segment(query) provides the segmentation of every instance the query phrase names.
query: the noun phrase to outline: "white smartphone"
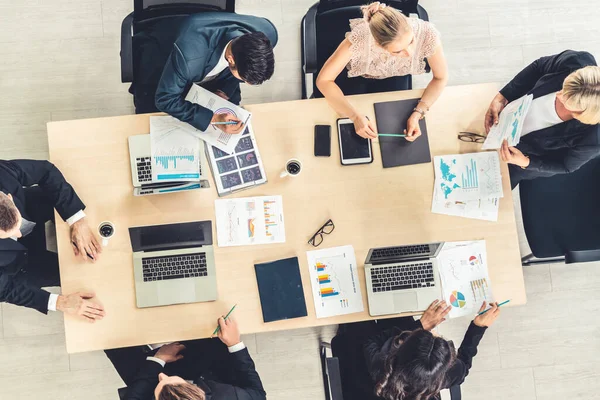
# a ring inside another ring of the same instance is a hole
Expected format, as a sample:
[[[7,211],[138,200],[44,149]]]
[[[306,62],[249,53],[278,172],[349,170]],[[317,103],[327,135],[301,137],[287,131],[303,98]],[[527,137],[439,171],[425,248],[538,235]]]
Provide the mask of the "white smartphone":
[[[352,121],[349,118],[337,119],[338,134],[340,151],[341,163],[343,165],[349,165],[364,164],[373,162],[371,140],[363,138],[357,135]]]

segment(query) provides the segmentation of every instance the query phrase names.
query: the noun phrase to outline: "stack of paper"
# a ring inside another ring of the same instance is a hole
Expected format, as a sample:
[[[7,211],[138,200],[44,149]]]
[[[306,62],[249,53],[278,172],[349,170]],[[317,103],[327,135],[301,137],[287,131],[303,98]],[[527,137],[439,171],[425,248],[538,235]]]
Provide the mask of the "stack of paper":
[[[484,301],[493,302],[493,295],[488,271],[485,240],[469,242],[446,242],[438,257],[438,264],[444,300],[452,306],[449,316],[452,318],[467,315],[472,315],[478,311]]]
[[[497,221],[499,198],[503,197],[502,181],[498,154],[494,152],[482,152],[478,153],[438,156],[434,158],[435,178],[432,206],[432,212],[442,214],[492,221]]]
[[[503,141],[507,140],[509,146],[515,146],[519,143],[524,121],[533,99],[533,95],[526,95],[508,104],[500,114],[498,124],[492,126],[482,147],[483,150],[492,149],[500,149]]]

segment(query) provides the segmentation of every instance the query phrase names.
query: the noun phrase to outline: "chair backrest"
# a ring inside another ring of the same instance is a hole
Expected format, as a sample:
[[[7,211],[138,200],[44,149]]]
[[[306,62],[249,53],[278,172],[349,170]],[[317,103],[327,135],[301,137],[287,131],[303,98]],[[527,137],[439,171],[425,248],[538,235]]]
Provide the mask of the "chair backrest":
[[[235,12],[235,0],[189,0],[185,1],[179,0],[134,0],[134,19],[136,22],[157,17],[163,17],[171,15],[187,15],[199,12],[216,11],[220,11]]]

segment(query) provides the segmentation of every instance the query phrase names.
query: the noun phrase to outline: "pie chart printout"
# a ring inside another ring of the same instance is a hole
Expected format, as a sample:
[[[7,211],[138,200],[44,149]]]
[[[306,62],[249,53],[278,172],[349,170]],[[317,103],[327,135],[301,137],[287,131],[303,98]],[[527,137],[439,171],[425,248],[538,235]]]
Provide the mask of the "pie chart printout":
[[[453,291],[450,296],[449,301],[452,306],[458,308],[463,308],[466,304],[465,295],[464,297],[463,293],[457,291]]]

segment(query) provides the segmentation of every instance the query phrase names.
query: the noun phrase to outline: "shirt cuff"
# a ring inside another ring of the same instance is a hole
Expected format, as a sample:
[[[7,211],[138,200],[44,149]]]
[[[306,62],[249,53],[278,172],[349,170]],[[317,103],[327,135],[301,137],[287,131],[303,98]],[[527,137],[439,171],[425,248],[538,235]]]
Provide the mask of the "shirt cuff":
[[[48,300],[48,305],[47,307],[49,311],[56,311],[57,300],[59,296],[59,295],[51,293]]]
[[[161,359],[154,357],[147,357],[146,360],[152,361],[157,363],[161,365],[164,369],[166,362]]]
[[[246,348],[245,344],[242,342],[241,342],[237,344],[229,347],[228,348],[229,353],[234,353],[242,350]]]
[[[67,219],[66,222],[67,222],[69,226],[71,226],[78,221],[85,217],[86,217],[86,215],[83,210],[79,210],[79,211]]]

